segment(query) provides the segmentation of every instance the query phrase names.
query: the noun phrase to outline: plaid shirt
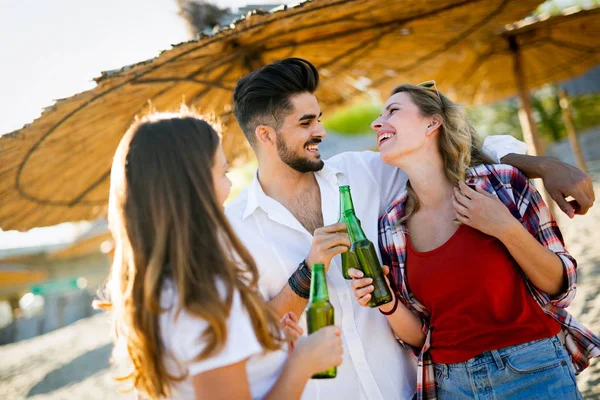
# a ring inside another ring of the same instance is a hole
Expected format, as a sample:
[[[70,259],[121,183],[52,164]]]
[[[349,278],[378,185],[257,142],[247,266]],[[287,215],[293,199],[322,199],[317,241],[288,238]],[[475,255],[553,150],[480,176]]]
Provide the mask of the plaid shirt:
[[[526,177],[516,168],[506,165],[480,165],[467,170],[467,183],[481,188],[494,195],[505,204],[512,214],[539,242],[558,256],[563,264],[568,283],[566,291],[554,298],[539,290],[524,276],[529,291],[543,311],[561,324],[566,340],[566,347],[571,356],[576,372],[580,372],[588,366],[590,357],[600,357],[600,339],[571,316],[565,309],[575,297],[577,275],[575,261],[564,248],[564,241],[557,225],[540,195]],[[428,310],[420,304],[408,287],[405,263],[406,257],[406,225],[397,223],[404,215],[404,204],[407,197],[406,190],[386,211],[379,221],[379,241],[383,263],[391,268],[391,280],[400,299],[410,310],[421,318],[426,339],[423,348],[413,350],[418,359],[417,399],[437,399],[433,363],[428,352],[430,347],[431,335]]]

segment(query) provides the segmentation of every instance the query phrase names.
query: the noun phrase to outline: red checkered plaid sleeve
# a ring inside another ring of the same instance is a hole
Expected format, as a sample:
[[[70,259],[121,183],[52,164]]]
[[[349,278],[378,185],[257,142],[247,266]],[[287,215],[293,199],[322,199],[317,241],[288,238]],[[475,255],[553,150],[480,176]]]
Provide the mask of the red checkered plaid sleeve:
[[[507,166],[494,166],[494,170],[504,185],[512,191],[514,198],[514,202],[521,216],[521,222],[531,234],[545,247],[556,254],[562,262],[567,282],[565,289],[559,296],[551,297],[531,285],[537,300],[544,305],[549,303],[556,307],[567,308],[575,297],[577,280],[576,261],[566,250],[563,237],[556,222],[544,200],[528,178],[516,168]]]

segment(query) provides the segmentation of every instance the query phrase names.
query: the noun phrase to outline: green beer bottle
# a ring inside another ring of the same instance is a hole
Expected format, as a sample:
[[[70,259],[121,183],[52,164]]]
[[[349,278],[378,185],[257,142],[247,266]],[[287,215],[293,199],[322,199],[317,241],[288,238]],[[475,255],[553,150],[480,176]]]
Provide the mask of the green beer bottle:
[[[306,309],[307,319],[308,334],[315,332],[321,328],[327,326],[334,325],[334,309],[329,300],[328,292],[324,268],[324,264],[313,264],[309,302]],[[324,371],[316,374],[311,377],[314,379],[326,379],[335,378],[337,373],[336,366]]]
[[[360,222],[356,216],[354,210],[346,210],[345,215],[349,237],[352,243],[350,251],[354,253],[360,270],[364,273],[365,277],[372,278],[373,282],[374,290],[371,294],[371,298],[368,303],[368,307],[375,308],[392,301],[392,295],[384,277],[382,268],[377,256],[373,243],[367,239],[361,227]]]
[[[339,186],[340,196],[340,217],[338,222],[346,222],[344,214],[345,210],[354,210],[352,199],[349,186]],[[348,270],[351,268],[359,269],[355,256],[350,251],[350,250],[341,254],[342,268],[342,273],[344,278],[351,281],[352,277],[348,274]]]

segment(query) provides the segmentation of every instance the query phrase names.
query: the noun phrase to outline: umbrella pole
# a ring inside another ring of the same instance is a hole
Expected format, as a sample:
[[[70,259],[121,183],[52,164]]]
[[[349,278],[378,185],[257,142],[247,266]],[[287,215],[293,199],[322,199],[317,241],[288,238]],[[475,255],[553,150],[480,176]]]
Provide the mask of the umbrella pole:
[[[509,37],[508,40],[510,48],[513,54],[513,72],[517,88],[517,92],[520,100],[519,114],[519,118],[525,141],[528,147],[528,154],[536,156],[540,156],[544,155],[544,150],[542,147],[535,122],[533,116],[531,101],[525,77],[523,65],[522,55],[515,37]],[[540,192],[551,213],[556,216],[555,204],[542,182],[539,182]]]
[[[572,112],[567,94],[561,87],[558,87],[559,102],[561,109],[571,148],[575,158],[578,168],[585,172],[587,172],[586,162],[585,162],[577,136],[572,117]]]
[[[536,156],[540,156],[545,154],[541,144],[533,116],[531,101],[524,73],[522,57],[517,42],[513,36],[508,38],[510,48],[513,53],[513,72],[517,88],[517,92],[520,100],[519,117],[525,141],[528,147],[528,154]]]

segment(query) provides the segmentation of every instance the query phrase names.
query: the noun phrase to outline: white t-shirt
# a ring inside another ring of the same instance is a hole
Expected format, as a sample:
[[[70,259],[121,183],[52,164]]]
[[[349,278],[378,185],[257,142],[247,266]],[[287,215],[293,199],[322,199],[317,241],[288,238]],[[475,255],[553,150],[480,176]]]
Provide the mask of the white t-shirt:
[[[203,319],[191,315],[182,309],[176,318],[177,300],[177,291],[172,281],[166,279],[161,294],[161,307],[168,310],[162,313],[159,319],[161,338],[165,348],[165,356],[164,361],[170,374],[178,376],[188,373],[187,379],[179,382],[174,382],[171,399],[194,399],[194,391],[192,383],[193,376],[207,371],[236,363],[247,359],[246,368],[252,399],[262,399],[270,390],[281,373],[287,358],[287,350],[283,349],[270,352],[264,352],[254,333],[251,320],[246,310],[243,306],[238,292],[234,292],[230,313],[227,323],[227,342],[217,355],[200,361],[193,361],[204,348],[206,344],[200,337],[208,325]],[[220,287],[221,291],[224,295],[224,287]]]

